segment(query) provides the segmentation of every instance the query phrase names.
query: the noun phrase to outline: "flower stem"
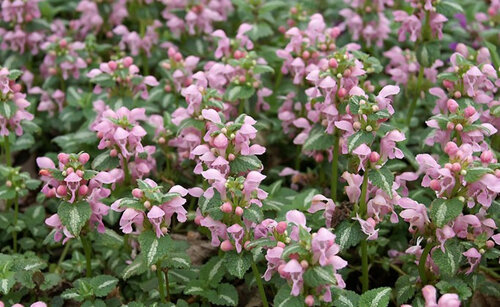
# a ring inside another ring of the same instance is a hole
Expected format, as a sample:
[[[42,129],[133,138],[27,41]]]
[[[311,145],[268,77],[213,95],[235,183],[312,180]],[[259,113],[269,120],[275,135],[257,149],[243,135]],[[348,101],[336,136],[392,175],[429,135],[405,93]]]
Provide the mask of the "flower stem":
[[[484,272],[494,278],[498,280],[500,280],[500,274],[497,273],[493,270],[492,269],[481,265],[480,267],[479,265],[479,270]]]
[[[361,241],[361,251],[362,273],[361,279],[362,285],[362,293],[368,291],[369,287],[368,264],[367,239]],[[363,176],[363,179],[361,191],[359,213],[362,218],[366,218],[367,207],[366,198],[368,183],[368,174],[366,171]]]
[[[427,243],[423,251],[419,260],[418,271],[423,285],[426,285],[427,283],[426,261],[426,260],[433,246],[432,242],[427,242]]]
[[[335,202],[337,199],[337,191],[338,173],[338,169],[339,149],[340,151],[339,145],[340,137],[335,131],[334,136],[334,145],[333,150],[332,165],[331,186],[331,199]]]
[[[14,199],[14,221],[13,240],[13,249],[14,253],[17,253],[17,229],[16,231],[18,219],[19,204],[17,192]]]
[[[6,136],[4,136],[4,144],[5,162],[8,167],[12,166],[11,156],[10,149],[10,145],[9,138],[6,134]]]
[[[409,126],[415,110],[416,108],[417,102],[419,98],[420,91],[424,75],[424,66],[421,64],[420,66],[417,83],[417,87],[415,91],[415,95],[412,100],[409,109],[406,120],[406,126],[408,127],[408,131],[410,131]]]
[[[63,250],[60,256],[57,264],[57,268],[59,269],[67,254],[69,250],[70,244],[73,241],[69,240],[65,245]]]
[[[160,263],[158,263],[156,264],[157,268],[156,273],[157,275],[158,283],[160,298],[162,303],[166,303],[165,284],[164,275],[161,269],[160,268]]]
[[[86,277],[91,277],[92,275],[91,260],[92,248],[90,243],[88,239],[85,235],[82,235],[80,236],[82,245],[84,250],[86,261]]]
[[[251,262],[252,268],[252,269],[259,291],[262,301],[262,305],[263,307],[267,307],[269,306],[267,300],[264,289],[264,287],[262,283],[262,278],[261,280],[260,274],[256,265],[255,261],[252,258],[252,264]]]
[[[167,301],[170,301],[170,294],[169,283],[168,272],[168,268],[167,268],[163,271],[164,273],[165,279],[166,293],[166,297]]]

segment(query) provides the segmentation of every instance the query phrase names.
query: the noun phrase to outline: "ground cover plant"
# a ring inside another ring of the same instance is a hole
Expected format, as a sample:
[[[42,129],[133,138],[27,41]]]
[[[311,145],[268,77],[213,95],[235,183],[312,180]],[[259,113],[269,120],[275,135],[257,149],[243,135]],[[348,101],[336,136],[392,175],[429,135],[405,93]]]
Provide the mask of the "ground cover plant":
[[[500,300],[500,162],[500,0],[335,0],[301,1],[267,0],[0,0],[0,306],[287,306],[426,306],[430,307],[497,306]]]

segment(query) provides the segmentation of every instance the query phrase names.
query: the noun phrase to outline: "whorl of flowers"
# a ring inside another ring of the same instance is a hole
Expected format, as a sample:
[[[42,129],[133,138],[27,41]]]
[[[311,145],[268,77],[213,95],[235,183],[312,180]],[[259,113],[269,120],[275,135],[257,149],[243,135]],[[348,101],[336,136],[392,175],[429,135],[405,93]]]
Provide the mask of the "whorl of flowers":
[[[61,200],[61,206],[76,206],[77,203],[83,202],[90,207],[91,211],[89,218],[89,222],[91,226],[95,226],[99,232],[104,232],[105,228],[102,220],[103,216],[107,215],[109,210],[108,206],[102,203],[102,199],[109,197],[111,193],[110,189],[103,187],[104,184],[113,184],[116,180],[116,176],[111,172],[98,172],[90,170],[85,167],[90,158],[89,153],[73,154],[59,153],[57,157],[58,159],[58,168],[49,157],[40,157],[36,159],[37,164],[40,169],[39,173],[44,184],[42,191],[47,198],[56,198]],[[63,225],[59,214],[55,214],[45,220],[47,225],[55,229],[54,240],[58,242],[65,236],[64,243],[78,235],[72,226],[68,231],[69,226],[67,224]],[[67,223],[67,219],[63,222]]]
[[[149,174],[155,167],[156,161],[152,156],[157,149],[153,146],[143,146],[142,139],[147,133],[138,122],[146,120],[145,109],[141,108],[137,108],[130,110],[125,107],[119,108],[116,112],[96,101],[95,106],[98,112],[97,118],[91,126],[92,130],[97,132],[97,136],[100,140],[98,149],[108,149],[110,157],[118,157],[121,165],[121,171],[123,172],[128,170],[134,179],[142,177]]]
[[[17,83],[15,81],[21,73],[20,71],[11,71],[4,67],[0,67],[0,103],[2,106],[0,109],[0,136],[7,136],[14,131],[17,136],[21,136],[23,133],[22,121],[25,120],[30,121],[35,117],[25,109],[31,104],[26,98],[26,94],[21,92],[22,88],[21,84]]]
[[[51,36],[46,42],[42,44],[41,48],[47,53],[40,68],[43,77],[47,78],[51,76],[60,75],[65,80],[71,77],[75,79],[79,79],[81,71],[87,67],[87,63],[80,54],[85,48],[85,43],[76,41],[72,42],[66,38],[62,38],[55,36]]]
[[[174,186],[166,193],[162,192],[163,186],[158,186],[155,181],[148,178],[146,179],[137,181],[138,187],[132,190],[132,194],[133,198],[123,198],[116,201],[111,205],[111,209],[117,212],[123,212],[119,224],[123,233],[128,234],[139,234],[146,229],[152,229],[158,238],[167,234],[172,218],[175,213],[178,221],[182,223],[187,220],[187,211],[183,206],[186,202],[185,196],[189,193],[199,196],[202,189],[192,189],[188,190],[178,185]]]
[[[94,94],[100,94],[104,89],[109,96],[127,96],[132,97],[137,95],[144,99],[147,99],[149,95],[147,86],[156,86],[159,84],[154,76],[143,76],[139,74],[139,68],[135,65],[132,57],[124,57],[126,58],[115,60],[117,61],[112,60],[106,63],[100,63],[98,70],[96,67],[86,74],[90,78],[92,82],[96,83],[94,90]]]
[[[345,0],[346,3],[350,5],[350,8],[342,9],[339,13],[345,20],[341,26],[348,29],[351,34],[353,41],[357,41],[361,38],[366,42],[367,46],[371,46],[374,42],[379,48],[383,46],[384,41],[388,38],[391,31],[389,21],[385,15],[384,12],[388,7],[393,5],[393,0],[368,1],[350,0]]]

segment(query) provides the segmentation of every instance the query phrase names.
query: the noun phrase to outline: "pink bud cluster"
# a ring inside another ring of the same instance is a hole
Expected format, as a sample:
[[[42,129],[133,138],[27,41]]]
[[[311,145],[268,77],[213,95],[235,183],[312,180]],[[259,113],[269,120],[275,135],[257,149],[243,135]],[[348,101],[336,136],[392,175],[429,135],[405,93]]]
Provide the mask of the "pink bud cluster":
[[[116,172],[97,172],[86,169],[85,165],[87,164],[90,158],[88,153],[83,152],[78,154],[59,153],[57,157],[58,161],[58,168],[49,157],[40,157],[36,159],[37,164],[40,169],[39,173],[44,184],[42,191],[46,197],[53,198],[57,198],[63,201],[71,204],[82,201],[88,203],[91,208],[92,212],[89,222],[91,226],[95,226],[99,232],[104,233],[105,229],[102,218],[108,214],[109,207],[101,201],[110,196],[111,190],[102,186],[105,184],[112,184],[116,182]],[[54,238],[58,243],[65,235],[64,243],[73,236],[62,223],[57,213],[46,219],[46,224],[56,230]]]
[[[156,86],[159,84],[157,80],[154,76],[143,76],[139,74],[139,68],[135,65],[132,57],[125,57],[124,59],[112,60],[106,63],[101,63],[98,68],[94,68],[87,73],[87,77],[92,78],[108,75],[115,85],[106,88],[108,95],[112,96],[114,95],[119,96],[130,91],[130,95],[136,96],[135,95],[140,94],[140,98],[147,99],[149,95],[147,86]],[[103,90],[102,86],[97,83],[94,89],[94,94],[100,94]]]
[[[10,71],[4,67],[0,67],[0,104],[8,104],[7,108],[2,107],[2,110],[9,110],[9,114],[4,112],[0,113],[0,136],[8,136],[13,131],[17,136],[21,136],[23,133],[22,121],[24,120],[31,121],[35,117],[25,109],[29,107],[30,103],[26,98],[26,94],[21,92],[22,88],[21,84],[17,83],[13,80],[9,79]]]

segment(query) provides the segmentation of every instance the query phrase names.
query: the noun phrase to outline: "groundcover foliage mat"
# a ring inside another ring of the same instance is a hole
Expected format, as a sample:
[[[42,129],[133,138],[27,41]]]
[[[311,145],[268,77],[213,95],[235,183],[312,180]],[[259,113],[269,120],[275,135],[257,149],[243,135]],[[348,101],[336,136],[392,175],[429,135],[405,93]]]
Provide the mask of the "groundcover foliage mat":
[[[500,0],[73,0],[0,0],[0,306],[281,306],[426,306],[431,307],[498,306],[500,299],[500,203],[497,196],[500,192]]]

